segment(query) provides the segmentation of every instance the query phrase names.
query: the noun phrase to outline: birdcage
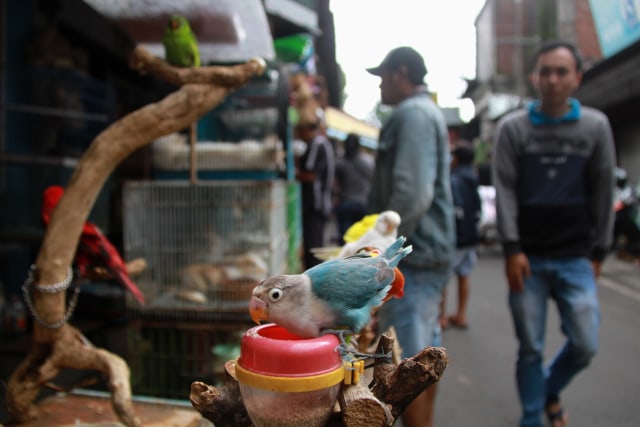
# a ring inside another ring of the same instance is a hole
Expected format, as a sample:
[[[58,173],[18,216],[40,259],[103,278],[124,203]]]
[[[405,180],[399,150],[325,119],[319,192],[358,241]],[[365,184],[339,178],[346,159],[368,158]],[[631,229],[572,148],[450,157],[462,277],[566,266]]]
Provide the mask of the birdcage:
[[[154,140],[152,146],[152,159],[154,179],[185,179],[194,159],[198,175],[202,179],[212,179],[227,178],[231,173],[244,180],[248,176],[258,178],[267,177],[272,180],[285,166],[285,142],[288,138],[287,117],[289,94],[288,80],[286,75],[270,67],[262,76],[256,76],[244,85],[231,93],[218,105],[197,121],[197,142],[194,146],[192,155],[190,142],[184,133],[173,133]]]
[[[207,173],[222,171],[227,174],[231,171],[243,172],[248,171],[260,171],[263,175],[267,172],[272,172],[272,176],[282,165],[284,155],[280,141],[272,134],[260,140],[244,140],[240,142],[208,141],[199,141],[195,147],[196,164],[201,176],[207,178]],[[178,133],[173,133],[157,139],[152,143],[152,161],[154,169],[154,176],[159,179],[165,179],[165,177],[187,177],[186,172],[191,168],[191,157],[189,144],[185,135]]]
[[[170,324],[144,321],[131,323],[127,331],[128,363],[131,369],[131,384],[134,394],[177,399],[184,399],[188,396],[191,383],[195,381],[202,381],[208,384],[220,385],[225,377],[224,365],[227,361],[235,359],[240,353],[240,340],[242,333],[250,326],[238,327],[230,325],[190,322],[174,322]]]
[[[189,320],[244,319],[248,317],[248,303],[253,287],[266,277],[283,273],[287,270],[289,237],[287,227],[287,184],[280,180],[240,181],[201,181],[195,184],[184,181],[157,181],[129,182],[124,186],[123,205],[124,252],[127,259],[144,258],[147,264],[146,269],[134,279],[146,297],[146,304],[142,307],[133,300],[127,302],[128,311],[135,317]]]

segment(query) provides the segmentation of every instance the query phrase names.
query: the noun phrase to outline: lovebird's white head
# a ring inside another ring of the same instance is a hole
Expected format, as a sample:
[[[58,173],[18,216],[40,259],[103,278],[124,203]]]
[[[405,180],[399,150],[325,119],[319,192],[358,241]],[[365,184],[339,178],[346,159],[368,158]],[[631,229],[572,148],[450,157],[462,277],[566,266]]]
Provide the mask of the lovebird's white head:
[[[325,322],[333,321],[333,317],[329,310],[314,297],[309,277],[303,274],[296,275],[278,275],[265,280],[253,289],[252,295],[249,306],[249,311],[252,319],[258,324],[263,321],[276,323],[292,333],[302,337],[310,337],[319,336],[321,328],[325,326]]]

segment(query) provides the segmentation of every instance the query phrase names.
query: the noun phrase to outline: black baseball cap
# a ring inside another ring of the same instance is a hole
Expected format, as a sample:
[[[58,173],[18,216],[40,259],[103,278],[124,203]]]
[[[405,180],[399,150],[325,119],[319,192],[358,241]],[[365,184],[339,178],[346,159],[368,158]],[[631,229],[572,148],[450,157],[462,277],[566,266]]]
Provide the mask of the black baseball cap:
[[[417,84],[423,83],[424,77],[427,73],[427,69],[422,56],[414,49],[410,47],[402,46],[391,50],[377,67],[367,68],[367,71],[371,74],[378,76],[382,75],[383,71],[396,71],[400,66],[404,65],[407,69],[408,77],[412,83]]]

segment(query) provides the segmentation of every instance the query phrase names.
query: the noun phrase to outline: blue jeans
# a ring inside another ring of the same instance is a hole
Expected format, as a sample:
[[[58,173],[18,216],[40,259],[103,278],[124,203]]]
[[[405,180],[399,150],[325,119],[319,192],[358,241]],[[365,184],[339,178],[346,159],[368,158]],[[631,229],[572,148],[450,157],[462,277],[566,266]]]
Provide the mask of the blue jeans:
[[[509,303],[519,344],[516,372],[517,384],[523,411],[520,427],[542,426],[541,416],[548,397],[557,397],[577,373],[586,368],[597,351],[600,320],[597,286],[590,260],[583,258],[549,259],[530,257],[531,277],[525,280],[524,291],[520,293],[509,292]],[[567,340],[547,368],[543,368],[547,305],[547,298],[554,299],[558,308],[561,324],[561,329]]]
[[[402,350],[402,358],[413,356],[428,346],[441,346],[442,340],[441,330],[438,319],[439,313],[439,308],[442,292],[448,281],[450,273],[446,272],[437,272],[429,270],[422,270],[413,268],[407,265],[401,265],[400,269],[405,278],[404,295],[401,299],[393,298],[382,305],[377,314],[379,332],[383,333],[387,331],[390,326],[394,327],[397,334],[397,338]]]

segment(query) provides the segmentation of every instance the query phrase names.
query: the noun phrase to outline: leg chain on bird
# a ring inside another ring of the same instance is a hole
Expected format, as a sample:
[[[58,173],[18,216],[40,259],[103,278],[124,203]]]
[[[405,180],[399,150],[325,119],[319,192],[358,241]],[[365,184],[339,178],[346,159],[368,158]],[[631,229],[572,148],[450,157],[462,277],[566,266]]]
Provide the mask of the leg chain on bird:
[[[384,358],[391,359],[392,355],[392,352],[384,353],[365,353],[355,350],[351,343],[351,338],[354,334],[354,331],[343,329],[327,329],[322,332],[326,334],[328,333],[336,335],[339,339],[341,343],[337,346],[337,350],[343,360],[350,362],[354,362],[367,359]],[[345,334],[349,334],[345,340]]]

